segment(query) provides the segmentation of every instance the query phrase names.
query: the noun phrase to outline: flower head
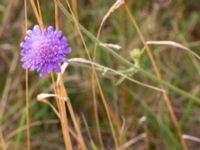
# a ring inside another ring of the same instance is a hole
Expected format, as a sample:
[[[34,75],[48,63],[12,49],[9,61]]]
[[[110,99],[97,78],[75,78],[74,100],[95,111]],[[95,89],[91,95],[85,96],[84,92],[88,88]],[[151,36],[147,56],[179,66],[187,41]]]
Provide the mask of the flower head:
[[[23,63],[22,67],[25,69],[29,69],[32,71],[36,70],[36,71],[40,72],[40,76],[43,76],[49,73],[50,73],[54,68],[57,73],[61,71],[59,64],[59,63],[67,61],[66,54],[70,53],[72,48],[68,47],[67,37],[63,36],[61,31],[55,31],[53,27],[51,26],[50,26],[42,31],[38,25],[35,25],[32,30],[27,30],[27,35],[24,39],[24,40],[20,45],[22,49],[21,52],[21,56],[22,56],[21,60]]]

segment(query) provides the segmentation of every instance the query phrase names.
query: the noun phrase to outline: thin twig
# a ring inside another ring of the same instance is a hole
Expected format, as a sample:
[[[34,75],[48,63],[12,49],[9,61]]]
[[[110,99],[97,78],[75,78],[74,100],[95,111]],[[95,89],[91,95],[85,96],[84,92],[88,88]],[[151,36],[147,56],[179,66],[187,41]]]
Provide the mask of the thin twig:
[[[39,16],[42,23],[43,23],[43,19],[40,6],[39,0],[37,0],[37,5],[39,13]]]
[[[65,101],[66,102],[68,110],[69,110],[70,115],[72,119],[72,121],[74,125],[76,131],[78,135],[77,138],[78,136],[78,141],[80,144],[82,149],[85,150],[87,149],[85,144],[83,138],[80,128],[80,127],[76,118],[75,114],[73,110],[73,108],[71,104],[70,100],[67,94],[67,90],[65,89],[64,84],[62,78],[62,74],[60,73],[57,75],[61,77],[59,77],[60,79],[60,81],[58,86],[60,87],[60,95],[63,97],[67,97],[68,100],[66,101],[63,100],[65,99],[61,99],[59,100],[63,102],[63,105],[65,105]]]
[[[59,20],[58,11],[58,7],[57,0],[54,0],[54,4],[55,14],[55,25],[57,32],[59,28],[59,22],[58,18]]]
[[[117,0],[108,11],[104,16],[102,20],[96,36],[97,40],[99,39],[102,28],[104,24],[108,18],[111,14],[113,12],[123,4],[124,4],[124,0]],[[96,75],[95,67],[92,64],[92,85],[93,95],[95,96],[95,89],[96,91],[95,86],[95,78],[97,83],[97,84],[99,87],[100,93],[102,94],[102,98],[105,99],[103,93],[101,86],[100,88],[100,83]],[[115,145],[116,149],[118,149],[118,144],[115,131],[114,130],[112,122],[110,115],[108,115],[108,117],[110,124],[112,132]],[[96,53],[98,42],[95,42],[95,44],[93,54],[93,61],[95,61],[96,55]],[[95,111],[94,111],[96,115],[95,114],[96,118],[98,117],[98,116],[96,101],[96,97],[95,97],[93,97],[94,101],[94,103]],[[104,105],[106,110],[107,110],[107,112],[111,113],[108,108],[106,102],[105,104],[105,100],[103,100]],[[103,147],[103,142],[100,136],[99,134],[99,136],[101,147]],[[99,121],[96,119],[97,123]]]
[[[58,122],[58,120],[48,120],[44,121],[37,121],[33,122],[30,124],[30,128],[41,125],[46,124],[57,124]],[[27,130],[27,126],[20,126],[22,127],[15,129],[17,130],[14,130],[7,134],[7,140],[9,140],[15,136],[19,133],[25,131],[23,130]]]
[[[131,15],[131,13],[127,5],[125,3],[125,9],[127,13],[131,20],[131,21],[136,29],[140,39],[142,42],[145,48],[149,58],[151,62],[155,73],[158,79],[161,80],[161,75],[154,59],[150,49],[146,42],[145,41],[144,37],[135,19],[133,15]],[[168,110],[172,120],[175,127],[180,140],[182,146],[184,150],[187,150],[188,149],[186,144],[181,135],[182,135],[182,132],[180,128],[176,117],[170,100],[168,95],[167,92],[163,86],[164,85],[159,86],[166,92],[163,92],[163,97],[167,106]]]
[[[173,46],[181,49],[186,51],[190,53],[195,57],[200,60],[200,56],[196,53],[190,49],[186,47],[179,43],[172,41],[147,41],[146,44],[151,45],[164,45]]]
[[[66,149],[67,150],[71,150],[72,148],[71,139],[69,133],[68,119],[67,116],[65,104],[64,105],[63,107],[63,102],[64,102],[61,97],[62,95],[59,94],[58,98],[57,96],[56,99],[56,103],[57,105],[60,118],[60,122],[62,130],[64,141]],[[51,72],[51,77],[53,85],[54,92],[56,95],[60,92],[59,91],[57,88],[54,77],[53,72]]]
[[[158,79],[156,76],[143,69],[140,69],[141,72],[150,79],[156,82],[157,83],[162,84],[164,86],[177,93],[185,96],[186,97],[196,101],[196,102],[200,103],[200,99],[194,95],[190,94],[190,93],[183,90],[167,82],[168,81]],[[120,55],[110,48],[105,46],[103,50],[105,50],[115,57],[117,60],[121,62],[125,65],[131,68],[135,66],[125,58]],[[97,40],[95,36],[94,36],[79,23],[78,24],[78,25],[81,31],[94,42],[103,43],[99,40]],[[66,16],[67,17],[69,21],[73,22],[72,16],[71,15],[60,2],[58,3],[60,8]]]
[[[198,137],[193,136],[184,134],[182,136],[185,140],[189,140],[195,142],[200,143],[200,138]]]
[[[147,84],[141,82],[131,78],[124,74],[111,68],[103,66],[94,62],[92,62],[88,60],[81,58],[71,58],[73,59],[69,59],[68,62],[71,63],[79,63],[92,64],[98,68],[96,69],[101,68],[101,70],[104,70],[109,72],[109,71],[114,73],[115,74],[119,75],[139,85],[155,90],[160,92],[164,92],[165,91],[161,89],[151,85]]]
[[[26,131],[27,137],[27,150],[30,150],[31,149],[30,130],[30,121],[29,106],[29,87],[28,83],[29,81],[28,74],[29,72],[27,68],[25,71],[25,79],[26,95],[26,119],[27,131],[26,129],[27,133]],[[25,12],[24,11],[25,15],[25,31],[27,31],[28,26],[27,22],[28,24],[27,15],[27,2],[28,1],[24,0],[24,4]]]
[[[6,149],[6,145],[2,131],[1,127],[0,129],[0,139],[1,143],[0,148],[2,148],[2,150],[6,150],[7,148]]]
[[[97,85],[98,89],[100,92],[101,99],[104,105],[106,112],[109,122],[110,127],[111,129],[112,135],[114,139],[116,145],[116,137],[114,132],[114,128],[112,123],[110,113],[111,115],[110,110],[109,108],[108,110],[108,105],[105,99],[105,97],[102,90],[98,77],[95,70],[94,69],[91,73],[91,76],[96,78]],[[89,59],[91,62],[91,57],[89,53],[89,51],[84,39],[79,27],[79,24],[73,12],[68,0],[66,0],[68,7],[69,8],[72,15],[72,20],[75,24],[77,28],[79,34],[83,43],[85,49]],[[60,1],[58,4],[61,5]],[[93,97],[94,95],[94,90],[93,92]],[[93,64],[92,67],[94,67]]]
[[[45,28],[44,27],[43,22],[41,17],[40,19],[40,16],[37,10],[34,0],[30,0],[31,4],[32,7],[35,15],[38,23],[41,29]]]
[[[67,93],[66,88],[65,90],[64,84],[62,79],[62,75],[60,72],[58,75],[57,73],[57,77],[61,80],[58,81],[60,81],[58,85],[59,91],[60,96],[63,96],[68,98],[68,101],[66,101],[68,109],[70,113],[70,115],[72,119],[73,123],[75,127],[75,129],[77,133],[78,141],[80,144],[82,149],[85,150],[86,150],[86,146],[83,139],[80,129],[80,127],[77,121],[72,107],[68,96]],[[57,0],[53,1],[55,2],[55,17],[56,25],[56,29],[57,31],[59,27],[58,21],[59,23],[58,16],[58,7],[57,9],[58,2]],[[66,109],[65,102],[62,98],[60,100],[59,99],[60,105],[64,112],[66,113]],[[64,117],[63,119],[65,119]]]
[[[122,150],[126,150],[128,148],[132,145],[136,143],[141,140],[142,140],[147,137],[146,134],[147,133],[142,133],[142,134],[130,140],[121,146],[121,148]]]

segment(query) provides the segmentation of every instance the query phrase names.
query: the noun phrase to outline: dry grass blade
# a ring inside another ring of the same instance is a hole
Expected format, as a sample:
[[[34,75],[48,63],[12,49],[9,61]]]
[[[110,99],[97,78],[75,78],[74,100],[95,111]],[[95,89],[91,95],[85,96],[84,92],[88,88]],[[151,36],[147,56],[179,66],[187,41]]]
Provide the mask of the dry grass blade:
[[[34,127],[45,124],[55,124],[59,123],[58,120],[48,120],[44,121],[37,121],[30,123],[30,126],[31,128]],[[14,130],[9,133],[8,132],[7,139],[8,140],[9,140],[15,136],[20,132],[25,131],[23,130],[27,130],[27,126],[20,126],[22,127],[15,129],[17,130]]]
[[[29,72],[26,68],[25,75],[25,79],[26,95],[26,118],[27,130],[26,135],[27,133],[27,149],[30,150],[31,148],[31,144],[30,140],[31,142],[30,137],[31,139],[30,134],[30,121],[29,106]],[[24,8],[25,12],[24,10],[25,18],[24,17],[25,21],[25,25],[24,23],[25,27],[25,32],[27,31],[28,25],[27,10],[27,0],[24,0]]]
[[[61,115],[61,124],[63,124],[62,127],[64,136],[67,138],[66,142],[65,142],[67,150],[68,149],[72,149],[69,146],[68,148],[67,139],[69,143],[69,137],[68,137],[64,134],[66,134],[65,128],[68,128],[66,110],[65,101],[63,97],[63,96],[68,98],[66,99],[69,99],[68,95],[63,83],[62,77],[62,73],[58,73],[60,74],[57,74],[57,85],[58,89],[56,91],[55,89],[55,93],[57,91],[58,95],[59,93],[59,97],[57,101],[57,104],[59,108]],[[86,150],[86,146],[83,139],[80,129],[80,127],[76,119],[73,109],[71,105],[70,101],[71,100],[67,101],[67,105],[72,119],[74,125],[77,133],[78,134],[77,139],[80,144],[81,148],[84,150]],[[55,23],[56,29],[57,31],[59,27],[58,8],[58,1],[56,0],[54,0],[55,16]],[[55,85],[55,81],[53,81],[54,83],[54,87]],[[54,88],[56,89],[56,87]]]
[[[34,0],[30,0],[34,13],[36,17],[38,23],[42,30],[44,27],[43,22],[41,17],[40,19],[40,16],[37,10],[37,8],[35,4]]]
[[[39,13],[39,16],[42,23],[43,21],[43,19],[40,6],[39,0],[37,0],[37,5]]]
[[[59,95],[60,96],[56,97],[56,102],[60,115],[60,121],[63,135],[64,139],[65,147],[67,150],[69,149],[70,150],[72,149],[72,145],[71,140],[69,133],[70,129],[68,123],[67,112],[66,108],[65,101],[66,96],[64,94],[63,96],[63,91],[61,87],[56,85],[55,82],[54,76],[52,71],[51,76],[54,89],[54,93]],[[60,29],[59,28],[59,24],[58,11],[58,1],[56,0],[54,0],[54,8],[55,22],[56,30]],[[59,77],[60,75],[58,74],[57,76]],[[60,82],[62,82],[61,80]]]
[[[146,42],[144,37],[141,31],[137,22],[134,17],[131,13],[127,5],[125,3],[125,9],[127,13],[130,18],[133,25],[135,27],[139,37],[146,50],[148,56],[150,60],[154,71],[158,79],[161,80],[161,75],[158,68],[152,53],[149,47]],[[163,92],[163,97],[165,101],[167,107],[171,118],[173,122],[174,127],[175,125],[176,131],[178,136],[183,149],[186,150],[188,149],[186,144],[183,138],[182,137],[182,132],[180,128],[176,117],[172,106],[171,101],[169,97],[166,89],[161,85],[159,86],[166,92]]]
[[[6,150],[6,145],[3,134],[1,128],[0,129],[0,140],[1,142],[0,147],[2,150]]]
[[[56,94],[58,93],[59,95],[59,97],[56,97],[56,103],[59,111],[60,117],[60,122],[61,126],[64,139],[65,146],[67,150],[70,149],[68,150],[72,149],[71,139],[69,133],[68,119],[67,116],[66,107],[64,102],[64,98],[62,101],[62,93],[59,93],[58,86],[56,86],[54,76],[52,71],[51,73],[51,77],[53,85],[55,95]]]
[[[147,137],[146,133],[144,133],[130,140],[123,145],[122,145],[121,149],[124,150],[128,149],[130,146],[138,142],[138,141],[142,140]]]
[[[105,14],[101,23],[100,27],[101,29],[101,25],[102,27],[104,23],[111,14],[112,13],[122,5],[126,2],[123,0],[117,0],[109,10],[106,14],[106,16]]]
[[[45,103],[51,107],[57,116],[59,119],[60,117],[60,115],[57,110],[46,98],[53,97],[58,97],[58,95],[54,94],[42,93],[38,95],[37,98],[38,101]]]
[[[85,150],[87,149],[85,144],[83,138],[80,128],[79,124],[76,118],[75,114],[73,110],[73,108],[70,102],[70,100],[69,100],[67,102],[66,100],[67,107],[69,111],[73,123],[78,136],[77,135],[78,139],[79,144],[80,142],[81,149]],[[59,72],[58,76],[60,79],[59,85],[60,89],[60,95],[61,95],[63,96],[59,99],[60,104],[61,103],[63,104],[60,106],[65,106],[65,102],[63,98],[62,97],[67,97],[67,99],[69,99],[68,95],[67,96],[67,92],[64,86],[62,78],[62,74],[60,73]]]
[[[100,65],[94,62],[92,62],[88,60],[81,58],[71,58],[73,59],[69,59],[68,62],[69,63],[80,63],[87,64],[91,64],[97,67],[102,68],[107,71],[113,72],[113,73],[121,76],[139,85],[155,90],[161,92],[165,92],[165,91],[157,87],[149,85],[150,84],[146,84],[131,78],[127,76],[122,73],[115,70],[111,68]],[[64,63],[63,65],[65,65]]]
[[[126,2],[123,0],[117,0],[113,5],[104,16],[102,20],[99,28],[97,34],[97,38],[96,36],[97,40],[98,40],[100,36],[100,35],[103,25],[108,18],[111,14],[112,13],[122,5]],[[96,55],[97,43],[98,45],[97,41],[95,44],[94,51],[93,60],[95,60]],[[105,44],[104,45],[105,47]]]
[[[116,134],[113,127],[112,118],[111,116],[113,116],[112,112],[108,109],[109,107],[107,103],[106,102],[104,94],[97,76],[96,73],[94,65],[92,63],[92,72],[91,70],[92,78],[92,88],[94,103],[94,108],[95,116],[97,124],[99,123],[97,116],[98,118],[98,111],[96,99],[95,95],[96,91],[95,86],[95,79],[99,90],[101,94],[102,101],[106,110],[109,121],[109,122],[111,129],[114,141],[114,143],[117,150],[118,148],[118,143],[117,139]],[[102,27],[105,22],[111,14],[113,12],[117,9],[123,4],[126,2],[123,0],[117,0],[108,11],[104,16],[102,20],[99,28],[97,34],[97,40],[99,39]],[[93,61],[95,61],[96,53],[96,51],[98,43],[96,41],[95,43],[93,57]],[[100,140],[102,148],[103,144],[102,140]],[[99,139],[101,138],[99,134]],[[97,126],[99,126],[98,124]],[[105,44],[104,45],[105,47]],[[100,129],[99,130],[100,132]]]
[[[190,49],[186,47],[179,43],[172,41],[147,41],[146,43],[149,45],[166,45],[176,47],[186,51],[190,53],[195,57],[200,60],[200,56],[196,53]]]
[[[53,120],[38,121],[33,122],[30,124],[30,128],[36,127],[41,125],[45,125],[44,124],[46,125],[49,124],[47,125],[53,124],[57,124],[60,122],[56,119],[51,119]],[[11,131],[12,132],[8,133],[7,138],[8,141],[15,136],[21,132],[24,132],[22,131],[27,130],[27,126],[22,126],[22,127],[15,129],[17,130]],[[69,131],[73,137],[77,140],[78,138],[72,129],[69,129]],[[4,148],[3,150],[5,150]]]
[[[198,137],[193,136],[184,134],[182,135],[183,139],[193,141],[199,143],[200,143],[200,138]]]
[[[54,0],[54,4],[55,14],[55,25],[57,31],[59,29],[59,25],[58,14],[58,9],[57,0]]]
[[[89,128],[88,124],[84,115],[82,114],[83,121],[87,131],[89,139],[93,147],[95,147],[94,140],[93,142],[92,138]]]
[[[13,78],[12,74],[15,72],[17,66],[17,62],[19,58],[19,56],[16,52],[11,63],[10,69],[7,75],[7,78],[3,92],[0,105],[1,106],[0,113],[0,118],[3,118],[1,117],[5,114],[4,113],[6,106],[9,93],[10,88],[12,84],[11,85]]]
[[[91,57],[89,53],[89,50],[84,39],[80,29],[79,26],[79,24],[74,13],[73,13],[72,9],[68,0],[66,0],[68,7],[72,15],[72,19],[75,24],[75,25],[80,36],[88,57],[90,61],[91,59]],[[93,99],[95,102],[93,103],[96,103],[95,92],[94,83],[95,85],[94,79],[95,77],[97,81],[99,80],[94,69],[93,69],[91,73],[92,79],[92,83],[91,81],[92,87],[92,91]],[[100,132],[99,123],[97,122],[96,121],[97,125],[98,131],[97,130],[100,141],[102,149],[103,148],[103,144]],[[113,137],[115,142],[115,146],[116,145],[116,141],[115,137],[116,138],[114,134],[113,129],[112,123],[109,118],[109,120],[109,123],[111,128]],[[98,84],[98,88],[101,92],[100,91],[101,97],[102,99],[104,96],[100,86],[100,84]],[[97,107],[95,105],[94,107],[95,111],[93,111],[98,113]],[[108,119],[109,117],[110,118],[110,113],[106,111]],[[95,120],[98,120],[98,114],[95,113],[97,117],[96,116]],[[104,101],[103,103],[105,104],[105,100],[101,100]],[[107,108],[106,108],[106,110],[109,110]],[[94,68],[94,66],[91,67]]]
[[[26,117],[27,131],[27,149],[30,150],[31,149],[30,136],[30,120],[29,105],[29,84],[28,83],[29,81],[28,78],[29,80],[28,75],[28,71],[26,68],[25,75],[26,84],[25,82],[26,86]]]
[[[0,106],[1,107],[0,112],[0,118],[2,119],[4,114],[8,98],[10,88],[11,88],[13,78],[12,74],[13,74],[16,68],[17,64],[17,63],[19,56],[18,54],[15,54],[11,64],[11,66],[8,74],[7,77],[6,83],[4,88],[1,101]],[[3,148],[6,148],[5,145],[6,147],[6,143],[1,129],[0,130],[0,140],[3,150],[6,150]]]
[[[99,45],[103,47],[114,48],[112,49],[120,50],[121,48],[121,46],[117,44],[107,43],[100,43]]]

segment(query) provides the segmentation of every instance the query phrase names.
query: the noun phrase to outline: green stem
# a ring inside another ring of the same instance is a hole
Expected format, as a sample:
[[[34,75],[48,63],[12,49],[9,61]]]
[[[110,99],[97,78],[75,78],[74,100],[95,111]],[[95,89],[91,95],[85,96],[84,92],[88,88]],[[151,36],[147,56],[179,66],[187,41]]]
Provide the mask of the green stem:
[[[197,97],[177,87],[163,80],[160,80],[152,74],[142,69],[140,69],[141,72],[150,79],[165,86],[169,89],[174,91],[175,92],[188,98],[190,98],[199,103],[200,103],[200,99]],[[129,68],[133,68],[134,66],[134,64],[133,64],[127,60],[110,48],[108,47],[104,47],[105,49],[106,50],[117,59],[122,62],[125,63],[123,64],[129,67]],[[101,43],[103,43],[99,40],[94,36],[79,23],[78,23],[80,30],[93,41],[99,44]],[[60,2],[61,1],[58,1],[58,5],[61,10],[68,19],[69,21],[73,22],[73,19],[71,15]]]

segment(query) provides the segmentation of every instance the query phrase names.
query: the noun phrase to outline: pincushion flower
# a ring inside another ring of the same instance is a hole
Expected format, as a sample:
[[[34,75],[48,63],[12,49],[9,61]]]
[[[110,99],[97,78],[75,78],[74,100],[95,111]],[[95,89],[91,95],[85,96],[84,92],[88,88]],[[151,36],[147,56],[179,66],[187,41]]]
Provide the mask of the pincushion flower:
[[[40,28],[38,25],[35,25],[32,30],[28,30],[26,36],[20,46],[22,48],[21,52],[21,56],[22,56],[21,60],[23,63],[22,67],[25,69],[29,69],[32,71],[37,70],[35,71],[40,72],[41,77],[49,73],[50,73],[54,68],[56,72],[60,72],[61,70],[59,63],[65,62],[67,61],[66,54],[70,53],[72,48],[68,47],[67,37],[63,36],[61,31],[55,31],[53,27],[51,26],[48,27],[42,30]]]

